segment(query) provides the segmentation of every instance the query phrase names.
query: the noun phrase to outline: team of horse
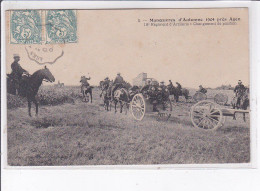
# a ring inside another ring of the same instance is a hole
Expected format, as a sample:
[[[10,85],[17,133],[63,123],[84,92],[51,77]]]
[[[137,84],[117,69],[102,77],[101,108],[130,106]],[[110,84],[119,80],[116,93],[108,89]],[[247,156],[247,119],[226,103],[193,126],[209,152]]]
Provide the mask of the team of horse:
[[[123,111],[123,107],[125,106],[126,108],[126,112],[134,95],[138,93],[142,93],[143,94],[145,92],[142,92],[142,87],[134,86],[129,85],[129,83],[127,83],[123,85],[116,90],[115,91],[113,95],[111,92],[111,88],[113,84],[112,80],[111,82],[105,83],[105,81],[101,81],[100,83],[101,95],[99,96],[103,98],[105,110],[110,111],[111,111],[112,105],[114,104],[115,113],[117,112],[117,108],[118,102],[120,105],[120,113],[124,112]],[[189,98],[189,92],[186,88],[179,89],[173,86],[165,86],[165,89],[167,93],[166,97],[167,96],[174,95],[174,99],[177,103],[178,102],[180,96],[184,96],[186,100],[186,102]]]
[[[31,75],[27,75],[23,76],[19,83],[18,90],[16,90],[15,86],[15,82],[13,78],[10,74],[7,74],[7,92],[16,95],[18,92],[18,95],[27,99],[28,105],[28,113],[31,117],[31,103],[33,102],[36,107],[36,115],[38,115],[38,105],[37,95],[38,91],[43,81],[49,82],[51,83],[55,81],[55,79],[53,75],[46,66],[42,69],[38,70]],[[141,92],[141,88],[137,86],[131,86],[128,82],[119,87],[112,93],[113,80],[105,87],[104,87],[106,83],[101,80],[100,85],[101,92],[100,96],[103,100],[103,104],[106,111],[111,111],[112,106],[114,103],[115,114],[117,111],[117,107],[119,103],[120,107],[120,113],[124,112],[123,111],[123,107],[126,107],[126,113],[134,95]],[[249,89],[247,89],[243,92],[238,92],[238,95],[234,97],[231,103],[233,109],[241,109],[246,110],[249,105]],[[184,88],[180,89],[173,86],[166,86],[167,91],[169,95],[173,95],[176,102],[178,102],[180,96],[184,96],[187,102],[189,98],[189,90]],[[92,92],[93,86],[82,87],[83,102],[88,102],[90,96],[90,101],[92,104]],[[245,113],[243,117],[245,121]]]

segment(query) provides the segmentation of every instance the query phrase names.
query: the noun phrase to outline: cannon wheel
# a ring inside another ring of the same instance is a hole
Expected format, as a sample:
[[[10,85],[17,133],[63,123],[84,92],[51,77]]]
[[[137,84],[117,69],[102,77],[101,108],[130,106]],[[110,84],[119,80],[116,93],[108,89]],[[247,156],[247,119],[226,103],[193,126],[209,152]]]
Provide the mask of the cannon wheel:
[[[131,113],[134,118],[135,119],[140,121],[144,118],[146,110],[145,107],[146,109],[145,105],[146,106],[145,100],[142,94],[136,94],[132,99],[131,103],[130,104],[130,111]]]
[[[222,126],[224,121],[223,114],[221,108],[216,104],[210,101],[205,100],[197,103],[193,106],[192,106],[190,114],[191,114],[191,120],[194,127],[205,129],[212,129],[210,130],[216,129],[221,126]]]
[[[214,97],[214,101],[218,104],[221,105],[225,105],[228,101],[228,96],[224,94],[220,93],[218,95],[217,93]]]
[[[199,92],[196,92],[193,97],[193,99],[197,102],[204,100],[208,99],[207,98],[207,95],[203,93]]]

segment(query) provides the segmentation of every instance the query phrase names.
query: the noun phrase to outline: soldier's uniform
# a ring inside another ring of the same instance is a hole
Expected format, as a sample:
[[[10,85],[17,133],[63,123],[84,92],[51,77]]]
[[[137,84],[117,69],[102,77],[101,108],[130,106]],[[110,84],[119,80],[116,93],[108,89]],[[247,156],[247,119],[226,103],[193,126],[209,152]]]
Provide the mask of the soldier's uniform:
[[[146,92],[150,89],[151,83],[149,80],[148,82],[143,88],[142,86],[141,92],[145,92],[146,90]]]
[[[234,92],[235,92],[237,96],[238,92],[242,92],[246,89],[244,85],[241,83],[239,83],[239,84],[235,86]]]
[[[109,86],[109,81],[110,83],[109,78],[105,78],[103,85],[103,87],[102,91],[105,90],[107,90]]]
[[[176,82],[177,86],[177,89],[181,90],[182,88],[183,87],[179,84],[181,83]]]
[[[103,93],[108,91],[110,81],[108,77],[107,76],[104,80],[103,84],[101,88],[101,92],[100,97],[102,97]]]
[[[176,82],[177,86],[176,90],[177,88],[177,93],[180,97],[182,94],[182,87],[180,83]]]
[[[169,80],[169,84],[168,87],[172,88],[173,86],[173,84],[171,80]]]
[[[111,91],[111,99],[113,99],[115,90],[119,88],[119,87],[123,87],[123,85],[125,82],[123,78],[120,74],[121,73],[118,73],[113,83],[113,85]]]
[[[200,85],[199,88],[199,92],[202,92],[200,93],[206,94],[207,92],[207,90]]]
[[[15,89],[18,91],[19,89],[19,85],[22,79],[23,72],[24,73],[28,73],[27,71],[22,68],[18,62],[19,62],[20,58],[20,56],[16,54],[14,54],[14,61],[11,65],[12,73],[11,71],[11,76],[14,82]]]
[[[244,94],[246,89],[244,85],[242,83],[240,79],[238,82],[238,85],[236,85],[234,90],[235,94],[235,95],[237,98],[237,100],[236,105],[240,105],[241,98],[242,98]]]
[[[166,89],[166,85],[165,87],[164,82],[161,82],[159,88],[160,86],[160,89],[164,92]]]
[[[81,93],[83,91],[83,87],[88,87],[89,85],[88,80],[92,79],[90,78],[91,77],[87,78],[84,76],[82,76],[80,81],[81,83]]]

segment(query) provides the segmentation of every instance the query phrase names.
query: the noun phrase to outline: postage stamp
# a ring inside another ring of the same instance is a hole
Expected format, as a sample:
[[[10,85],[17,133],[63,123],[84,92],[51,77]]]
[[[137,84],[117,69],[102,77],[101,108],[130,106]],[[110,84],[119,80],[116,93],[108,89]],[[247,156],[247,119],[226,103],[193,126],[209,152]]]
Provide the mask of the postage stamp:
[[[74,10],[49,10],[47,11],[46,12],[46,39],[46,43],[73,43],[77,42],[77,26],[76,11]]]
[[[41,42],[42,32],[42,24],[41,15],[40,11],[36,10],[13,10],[15,11],[11,11],[10,28],[10,43],[13,44],[38,44]]]

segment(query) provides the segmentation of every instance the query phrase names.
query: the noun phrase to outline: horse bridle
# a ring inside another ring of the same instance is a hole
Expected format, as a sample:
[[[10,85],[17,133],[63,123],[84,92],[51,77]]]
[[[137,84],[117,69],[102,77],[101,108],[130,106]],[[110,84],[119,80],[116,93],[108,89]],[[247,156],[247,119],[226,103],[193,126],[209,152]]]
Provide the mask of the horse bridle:
[[[49,80],[45,79],[43,79],[43,81],[47,82],[51,82]]]

